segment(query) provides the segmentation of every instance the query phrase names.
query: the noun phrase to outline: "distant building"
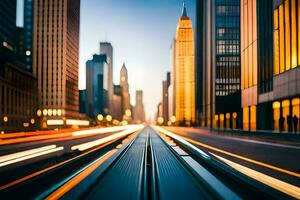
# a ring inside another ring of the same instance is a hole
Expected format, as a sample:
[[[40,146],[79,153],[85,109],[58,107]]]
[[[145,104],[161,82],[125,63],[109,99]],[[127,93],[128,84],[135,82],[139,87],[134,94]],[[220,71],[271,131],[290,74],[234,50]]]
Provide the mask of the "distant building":
[[[87,112],[87,102],[86,104],[87,98],[87,90],[85,89],[83,90],[79,90],[79,112],[83,114],[86,114]]]
[[[119,120],[117,121],[121,121],[123,120],[122,103],[122,96],[123,92],[122,91],[122,87],[119,85],[114,85],[114,92],[112,102],[113,102],[113,106],[111,111],[112,115],[113,118]]]
[[[33,27],[33,74],[38,78],[38,82],[40,109],[43,113],[42,118],[42,128],[46,128],[49,124],[53,124],[51,120],[59,120],[61,125],[61,120],[66,118],[68,123],[70,119],[79,119],[79,103],[78,80],[78,67],[79,45],[79,31],[80,9],[80,0],[64,0],[60,1],[44,0],[35,0],[33,5],[34,9],[33,16],[34,16]]]
[[[97,54],[93,55],[93,59],[86,62],[86,105],[87,105],[86,109],[86,113],[89,117],[93,118],[97,117],[98,114],[106,115],[107,114],[108,98],[107,87],[108,69],[107,56],[105,55],[95,55]]]
[[[240,0],[233,0],[229,1],[221,0],[212,0],[210,1],[196,1],[197,6],[196,10],[197,22],[196,37],[197,35],[196,44],[196,110],[197,122],[204,126],[227,128],[236,128],[242,119],[241,108],[241,101],[240,78],[241,74],[240,57]]]
[[[170,84],[170,72],[167,72],[167,76],[166,81],[165,79],[162,83],[162,108],[163,106],[162,116],[164,119],[164,123],[166,126],[169,120],[169,91],[168,91]]]
[[[186,7],[184,5],[183,8],[182,15],[178,22],[176,33],[175,44],[175,86],[175,109],[177,122],[182,125],[192,125],[195,120],[195,90],[194,57],[194,35],[193,31],[192,22],[187,15]]]
[[[112,106],[113,90],[113,48],[111,44],[112,43],[104,42],[100,42],[100,54],[104,54],[107,56],[108,70],[107,84],[108,100],[108,107],[109,111],[107,112],[111,113]]]
[[[128,78],[128,73],[127,69],[125,65],[125,63],[123,63],[120,73],[120,85],[122,89],[122,112],[124,116],[124,119],[129,120],[131,119],[131,113],[129,117],[129,112],[132,113],[130,99],[129,87]],[[127,110],[127,114],[126,116],[126,112]]]
[[[134,108],[134,120],[136,123],[140,123],[145,122],[145,114],[143,100],[143,91],[141,90],[137,90],[136,93],[136,104]]]

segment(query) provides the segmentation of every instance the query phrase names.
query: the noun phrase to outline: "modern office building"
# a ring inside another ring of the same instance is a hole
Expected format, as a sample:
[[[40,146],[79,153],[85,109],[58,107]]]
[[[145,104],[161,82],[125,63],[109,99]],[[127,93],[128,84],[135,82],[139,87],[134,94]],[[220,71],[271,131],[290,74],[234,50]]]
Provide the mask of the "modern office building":
[[[299,131],[300,96],[300,22],[300,0],[274,0],[273,22],[274,28],[273,36],[274,38],[274,53],[273,58],[274,66],[273,77],[274,75],[273,84],[273,100],[272,104],[273,114],[273,126],[274,130],[291,131],[295,131],[295,127]],[[298,119],[298,123],[294,123],[297,121]]]
[[[120,73],[120,85],[122,89],[122,112],[124,116],[124,119],[129,120],[130,120],[132,111],[131,108],[130,97],[129,88],[128,77],[128,73],[127,69],[125,65],[125,63],[123,63]],[[130,117],[129,115],[130,112]]]
[[[87,95],[86,97],[87,93],[87,90],[85,89],[83,90],[79,90],[79,112],[83,114],[86,114],[87,110],[87,105],[86,100],[87,102]]]
[[[34,52],[32,52],[33,58],[33,74],[38,78],[38,83],[40,110],[43,113],[42,118],[42,128],[46,128],[47,125],[54,124],[50,120],[59,120],[60,125],[62,119],[70,120],[78,118],[79,108],[78,75],[79,38],[80,3],[80,0],[35,0],[33,6],[34,10],[33,27],[33,48]]]
[[[162,81],[162,103],[163,111],[162,116],[164,119],[164,123],[166,126],[169,120],[169,89],[168,91],[170,84],[170,72],[167,72],[167,75],[166,80]]]
[[[109,111],[107,112],[111,113],[110,111],[113,105],[112,105],[113,89],[113,48],[111,44],[112,43],[106,42],[100,42],[100,54],[104,54],[107,56],[108,70],[108,75],[107,82],[108,80],[107,86],[108,98],[109,106],[108,104]]]
[[[25,66],[26,70],[32,72],[32,57],[33,51],[32,47],[33,41],[33,19],[34,5],[34,1],[32,0],[24,0],[24,19],[23,34],[24,40],[23,53],[25,57]]]
[[[143,91],[141,90],[137,90],[136,93],[136,104],[134,108],[134,119],[135,123],[140,123],[145,122],[145,114],[143,100]]]
[[[16,0],[4,0],[0,1],[0,11],[1,9],[0,16],[0,60],[6,60],[11,59],[9,60],[14,60],[15,56],[15,50],[16,52],[15,45],[15,36],[17,27],[16,26]]]
[[[300,53],[299,49],[300,45],[299,35],[300,37],[299,24],[300,24],[299,9],[300,2],[296,0],[284,0],[280,1],[276,0],[267,0],[263,1],[255,0],[248,0],[246,1],[241,1],[243,6],[241,12],[242,48],[242,97],[243,119],[243,129],[248,130],[257,130],[294,131],[299,129],[300,95],[300,71],[299,67]]]
[[[232,0],[228,1],[222,0],[213,0],[211,1],[197,1],[197,18],[196,60],[196,89],[197,97],[196,101],[197,121],[203,126],[209,126],[225,128],[237,128],[241,118],[241,106],[240,83],[240,0]]]
[[[7,132],[36,129],[38,122],[36,113],[37,105],[37,80],[32,74],[24,70],[24,64],[20,58],[19,54],[23,47],[24,37],[23,39],[22,28],[16,28],[16,0],[5,0],[0,2],[0,11],[1,9],[0,18],[0,131]]]
[[[186,7],[183,6],[182,14],[178,22],[176,33],[175,42],[175,109],[176,117],[178,124],[185,125],[190,125],[194,123],[195,119],[195,85],[194,47],[194,35],[193,31],[192,22],[187,15]]]
[[[115,119],[121,121],[123,120],[122,100],[122,96],[123,92],[122,91],[122,87],[119,85],[114,85],[114,92],[112,102],[113,100],[113,108],[112,106],[111,114],[114,120]]]
[[[175,38],[174,38],[171,45],[170,50],[170,60],[171,66],[170,81],[170,85],[168,89],[168,95],[169,93],[168,102],[169,107],[168,109],[169,115],[168,113],[168,118],[174,117],[176,113],[175,112],[175,78],[176,64],[175,66],[176,60],[175,62],[176,55],[176,51],[175,46],[176,48],[176,42]]]
[[[108,72],[108,68],[107,57],[104,53],[103,55],[93,55],[93,59],[86,62],[86,105],[87,105],[86,109],[86,113],[89,117],[93,118],[97,117],[98,114],[107,115],[108,98],[107,86]]]

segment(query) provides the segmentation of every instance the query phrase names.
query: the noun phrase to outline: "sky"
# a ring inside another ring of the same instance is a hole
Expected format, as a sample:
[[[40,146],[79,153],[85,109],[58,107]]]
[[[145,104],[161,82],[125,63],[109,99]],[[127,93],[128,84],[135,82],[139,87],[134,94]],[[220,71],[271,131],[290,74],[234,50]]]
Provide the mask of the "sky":
[[[79,78],[79,89],[85,89],[85,62],[92,58],[92,54],[99,53],[99,45],[100,41],[106,41],[112,43],[114,50],[114,69],[113,73],[114,79],[114,84],[119,84],[119,72],[124,61],[128,71],[131,99],[131,103],[135,106],[135,90],[142,89],[144,93],[144,103],[147,119],[152,119],[156,111],[158,102],[161,102],[162,90],[162,81],[166,79],[166,72],[171,70],[170,63],[170,46],[176,30],[178,20],[181,15],[183,0],[81,0],[80,27]],[[195,25],[195,0],[185,0],[187,11]],[[22,6],[22,0],[18,0],[18,4]],[[16,24],[21,24],[19,19]]]

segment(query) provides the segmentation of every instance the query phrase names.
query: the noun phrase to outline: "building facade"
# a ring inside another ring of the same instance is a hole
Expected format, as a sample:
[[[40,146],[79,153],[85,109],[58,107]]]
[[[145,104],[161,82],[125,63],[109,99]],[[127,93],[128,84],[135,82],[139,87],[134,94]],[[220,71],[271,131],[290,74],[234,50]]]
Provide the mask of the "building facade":
[[[128,73],[127,69],[125,65],[125,63],[123,63],[120,73],[120,85],[122,89],[122,108],[123,118],[128,121],[132,120],[131,119],[131,114],[132,112],[130,100],[129,86],[128,79]]]
[[[166,80],[162,81],[162,101],[163,111],[162,115],[164,119],[164,123],[166,126],[169,120],[169,94],[170,78],[170,72],[167,72],[167,75]]]
[[[175,42],[175,103],[175,107],[176,119],[179,124],[184,125],[190,125],[194,123],[195,119],[195,77],[194,70],[194,35],[193,31],[192,22],[188,16],[184,5],[182,15],[178,22],[176,33]]]
[[[145,114],[143,100],[143,91],[141,90],[137,90],[136,93],[136,104],[134,108],[134,122],[137,123],[141,123],[145,122]]]
[[[78,118],[79,108],[78,75],[79,38],[80,1],[81,0],[35,0],[33,7],[34,12],[33,25],[33,74],[38,78],[38,83],[40,110],[42,113],[42,128],[46,128],[49,124],[46,120],[53,120],[74,119]]]
[[[33,0],[24,0],[24,28],[23,26],[24,32],[23,30],[24,44],[23,51],[25,62],[25,66],[26,70],[32,72],[32,48],[33,40],[32,42],[33,36],[33,17],[34,5]]]
[[[196,82],[197,96],[196,100],[197,122],[203,126],[226,128],[238,128],[242,118],[241,113],[240,74],[240,0],[234,0],[227,1],[223,0],[213,0],[211,1],[197,1],[197,17],[196,64]]]
[[[123,92],[122,91],[122,87],[119,85],[114,85],[114,93],[112,101],[113,101],[113,108],[112,106],[111,114],[113,118],[119,121],[122,121],[123,119],[122,101],[122,96]]]
[[[107,112],[111,113],[112,106],[113,88],[113,48],[111,44],[112,43],[106,42],[100,42],[100,54],[104,54],[107,56],[108,70],[107,84],[108,100],[109,104],[108,107],[109,111]]]
[[[299,48],[300,50],[299,30],[300,18],[298,14],[300,2],[296,0],[250,0],[246,1],[240,1],[244,4],[241,11],[242,37],[242,96],[243,118],[243,126],[244,130],[257,130],[296,131],[299,129],[300,79],[299,61],[300,57]]]
[[[86,64],[86,113],[89,117],[93,118],[97,117],[98,114],[107,115],[108,113],[108,94],[107,90],[108,68],[107,57],[104,53],[103,55],[94,55],[92,60],[87,61]]]
[[[24,64],[21,54],[24,45],[23,29],[16,27],[16,0],[8,1],[0,1],[0,8],[1,11],[0,16],[0,129],[1,133],[6,132],[33,130],[37,128],[38,121],[37,118],[36,111],[38,104],[37,97],[38,99],[37,88],[37,79],[30,73],[24,70]]]

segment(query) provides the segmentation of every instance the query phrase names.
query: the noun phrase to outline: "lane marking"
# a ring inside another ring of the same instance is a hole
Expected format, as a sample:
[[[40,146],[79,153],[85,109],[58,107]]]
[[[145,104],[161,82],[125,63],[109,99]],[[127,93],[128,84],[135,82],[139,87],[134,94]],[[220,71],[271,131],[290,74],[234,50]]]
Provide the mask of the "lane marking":
[[[114,154],[117,150],[118,149],[113,149],[115,150],[112,150],[107,153],[99,158],[98,160],[88,167],[83,171],[74,177],[46,198],[48,200],[54,200],[59,199],[69,191],[73,188],[84,179],[100,166],[103,163]]]
[[[226,159],[213,153],[209,152],[211,154],[231,167],[238,171],[260,182],[269,186],[286,194],[295,198],[300,199],[300,188],[298,187],[282,181],[254,170]]]
[[[185,140],[191,143],[214,151],[228,155],[232,157],[236,158],[261,166],[277,171],[293,176],[300,178],[300,174],[295,172],[278,167],[268,164],[258,161],[252,159],[239,155],[223,150],[206,144],[181,136],[178,136]]]
[[[252,139],[248,139],[237,137],[235,136],[231,137],[228,135],[221,134],[223,135],[221,135],[216,132],[208,133],[203,132],[204,129],[197,129],[187,128],[189,129],[184,128],[181,130],[177,128],[171,128],[167,128],[169,129],[175,133],[178,132],[193,133],[191,134],[204,135],[210,137],[222,137],[222,139],[231,140],[233,140],[245,142],[258,144],[262,144],[272,146],[286,148],[295,149],[299,150],[300,148],[300,146],[295,146],[286,144],[274,143],[262,141]]]
[[[104,138],[99,139],[89,142],[84,143],[77,145],[71,147],[71,150],[76,150],[83,151],[90,148],[100,145],[114,139],[120,138],[130,134],[139,130],[145,127],[142,125],[137,125],[135,126],[129,127],[129,128],[125,130],[118,133],[113,134]]]
[[[0,163],[10,160],[16,159],[18,158],[32,154],[33,154],[47,150],[56,148],[58,146],[54,145],[49,145],[47,146],[41,147],[27,150],[14,153],[5,155],[4,156],[0,156]]]
[[[65,148],[63,147],[56,147],[58,148],[51,149],[44,151],[33,154],[32,154],[25,156],[21,157],[11,160],[9,160],[5,162],[0,163],[0,167],[1,167],[15,163],[19,162],[33,158],[44,155],[59,151],[61,151]]]
[[[117,140],[113,140],[100,146],[96,148],[92,149],[77,156],[61,162],[54,165],[53,165],[41,170],[28,175],[16,180],[6,184],[2,186],[0,186],[0,190],[3,190],[11,187],[28,180],[53,169],[63,165],[74,160],[84,156],[88,154],[98,150],[104,147],[105,146],[110,144],[116,141]]]

